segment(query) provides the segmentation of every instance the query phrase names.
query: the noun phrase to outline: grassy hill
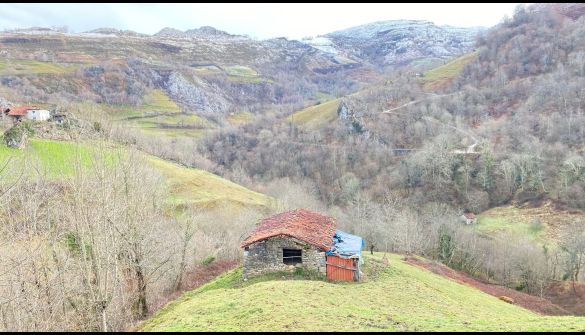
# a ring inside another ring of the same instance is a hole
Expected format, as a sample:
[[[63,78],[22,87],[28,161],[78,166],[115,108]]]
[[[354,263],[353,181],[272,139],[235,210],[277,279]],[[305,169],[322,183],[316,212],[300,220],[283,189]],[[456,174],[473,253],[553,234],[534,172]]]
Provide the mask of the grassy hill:
[[[340,99],[334,99],[323,103],[309,107],[295,113],[288,117],[286,121],[291,121],[297,125],[310,128],[318,128],[333,122],[337,119],[337,110],[341,101]]]
[[[226,204],[238,207],[246,206],[261,207],[269,206],[272,199],[262,194],[258,193],[206,171],[182,166],[145,154],[149,163],[163,175],[171,193],[171,204],[194,205],[201,207],[210,207],[220,204]],[[125,148],[112,145],[101,145],[105,143],[78,143],[59,141],[32,139],[29,146],[23,150],[10,149],[0,144],[0,167],[8,158],[16,168],[26,161],[31,162],[35,170],[52,179],[60,179],[70,177],[75,171],[75,163],[80,162],[82,167],[90,170],[93,155],[103,155],[114,164],[117,155],[124,154]]]
[[[216,125],[204,118],[196,114],[183,112],[181,108],[163,91],[158,89],[149,91],[143,98],[143,103],[137,106],[123,105],[101,105],[115,121],[122,122],[128,127],[139,129],[149,134],[167,137],[185,136],[190,137],[200,137],[208,130],[216,127]]]
[[[92,152],[96,154],[97,148],[92,148],[88,145],[81,145],[71,142],[55,141],[49,140],[31,139],[29,144],[26,149],[20,150],[8,148],[4,144],[0,144],[0,166],[9,159],[11,164],[18,170],[26,161],[37,171],[32,171],[33,173],[38,172],[52,179],[59,179],[71,176],[74,172],[74,165],[77,161],[83,166],[89,168],[92,158]],[[109,156],[113,159],[113,152],[109,152]]]
[[[428,91],[435,91],[448,86],[456,76],[460,73],[464,66],[474,59],[477,55],[476,51],[464,55],[449,62],[426,72],[422,78],[423,88]]]
[[[0,62],[0,75],[18,75],[41,74],[61,74],[74,72],[76,70],[80,67],[78,64],[59,63],[49,62],[44,62],[31,60],[9,59],[2,59]]]
[[[537,206],[520,206],[510,205],[495,207],[485,211],[478,216],[478,223],[475,228],[480,232],[494,236],[501,232],[509,233],[521,236],[527,236],[535,241],[543,243],[557,241],[571,224],[577,222],[583,222],[585,216],[582,211],[570,211],[557,208],[551,201],[547,201]]]
[[[170,188],[173,200],[177,204],[193,204],[205,207],[213,206],[224,203],[234,204],[244,206],[265,207],[270,205],[271,198],[263,194],[252,191],[242,186],[208,172],[199,169],[187,168],[177,164],[169,162],[153,156],[149,156],[149,163],[164,175]]]
[[[318,129],[337,120],[337,112],[341,99],[337,98],[325,97],[331,99],[322,103],[312,106],[306,108],[296,112],[289,116],[286,120],[294,123],[299,126],[311,129]],[[426,72],[420,80],[425,91],[435,91],[447,87],[460,72],[466,64],[473,60],[477,56],[477,52],[472,52],[455,59]],[[359,96],[362,90],[349,95],[349,97],[354,96]]]
[[[139,327],[140,331],[561,331],[585,331],[585,319],[576,317],[558,317],[542,316],[517,306],[505,302],[471,287],[460,284],[423,269],[404,263],[398,255],[389,255],[389,267],[379,254],[372,256],[367,255],[365,271],[367,279],[360,283],[330,283],[325,281],[300,279],[293,276],[288,280],[278,280],[279,276],[269,276],[245,282],[241,281],[241,269],[232,271],[172,302]]]
[[[118,105],[106,105],[106,110],[110,113],[113,118],[118,120],[136,118],[142,117],[149,114],[158,115],[174,115],[181,112],[181,108],[172,100],[168,96],[163,90],[151,90],[144,95],[142,104],[138,106]]]

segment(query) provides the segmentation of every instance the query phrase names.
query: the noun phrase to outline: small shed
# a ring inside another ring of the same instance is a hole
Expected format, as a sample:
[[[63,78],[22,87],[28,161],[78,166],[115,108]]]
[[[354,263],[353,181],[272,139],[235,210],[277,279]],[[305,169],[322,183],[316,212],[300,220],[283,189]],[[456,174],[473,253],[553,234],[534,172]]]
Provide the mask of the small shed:
[[[66,114],[62,113],[56,113],[53,117],[53,121],[58,125],[62,125],[66,123],[68,120],[68,118]]]
[[[243,268],[243,275],[245,279],[249,277],[276,271],[284,271],[296,267],[300,267],[326,274],[330,280],[359,280],[359,266],[362,261],[361,253],[364,243],[360,237],[336,230],[337,223],[333,218],[303,209],[297,209],[292,211],[281,213],[262,220],[240,245],[244,249]]]
[[[461,220],[467,225],[475,224],[477,219],[475,214],[471,212],[466,212],[461,216]]]
[[[341,281],[360,281],[361,275],[360,266],[364,263],[360,252],[365,246],[365,242],[361,237],[337,230],[333,238],[333,245],[332,249],[326,252],[327,276],[330,280]]]

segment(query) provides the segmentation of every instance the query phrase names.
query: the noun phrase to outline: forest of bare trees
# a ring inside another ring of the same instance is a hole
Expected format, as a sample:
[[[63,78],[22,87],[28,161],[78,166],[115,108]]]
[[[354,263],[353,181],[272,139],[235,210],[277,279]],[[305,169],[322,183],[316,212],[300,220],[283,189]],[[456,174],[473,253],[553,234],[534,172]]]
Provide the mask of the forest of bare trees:
[[[91,330],[123,330],[152,313],[149,308],[181,286],[186,271],[206,257],[213,256],[219,259],[235,259],[239,258],[238,239],[261,215],[253,211],[241,213],[237,220],[219,208],[216,214],[189,212],[169,217],[167,206],[164,202],[166,191],[159,175],[148,166],[137,152],[120,151],[113,157],[97,144],[88,170],[86,161],[75,163],[73,177],[62,181],[50,180],[34,161],[26,161],[22,167],[13,168],[14,164],[3,163],[0,214],[0,321],[1,329],[20,331]]]

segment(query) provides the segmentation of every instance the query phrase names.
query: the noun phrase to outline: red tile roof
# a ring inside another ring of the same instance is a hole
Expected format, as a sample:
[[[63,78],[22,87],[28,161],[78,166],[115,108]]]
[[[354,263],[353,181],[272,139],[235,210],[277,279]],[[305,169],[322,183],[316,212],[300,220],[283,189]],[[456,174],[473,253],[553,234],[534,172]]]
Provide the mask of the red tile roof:
[[[8,112],[6,114],[10,116],[22,116],[26,115],[27,110],[34,109],[38,109],[38,107],[34,106],[16,106],[7,109]]]
[[[465,213],[464,216],[468,219],[475,219],[476,217],[474,213],[468,212],[469,213]]]
[[[317,247],[325,251],[330,250],[333,243],[333,236],[336,230],[336,222],[334,218],[329,217],[303,209],[295,209],[297,210],[281,213],[262,220],[245,240],[241,244],[242,248],[254,243],[271,237],[284,236],[292,237]]]

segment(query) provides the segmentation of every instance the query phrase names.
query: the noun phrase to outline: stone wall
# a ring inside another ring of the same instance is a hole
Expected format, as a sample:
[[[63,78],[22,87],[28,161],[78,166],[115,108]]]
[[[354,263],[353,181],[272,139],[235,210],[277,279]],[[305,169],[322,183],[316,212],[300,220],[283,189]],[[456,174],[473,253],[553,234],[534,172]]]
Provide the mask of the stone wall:
[[[325,252],[311,245],[293,238],[281,237],[274,237],[248,245],[248,250],[244,249],[243,268],[243,274],[244,278],[255,276],[271,272],[288,270],[292,267],[283,263],[283,249],[298,249],[302,250],[302,263],[295,266],[301,266],[310,270],[318,271],[324,274],[326,273],[326,263]]]

